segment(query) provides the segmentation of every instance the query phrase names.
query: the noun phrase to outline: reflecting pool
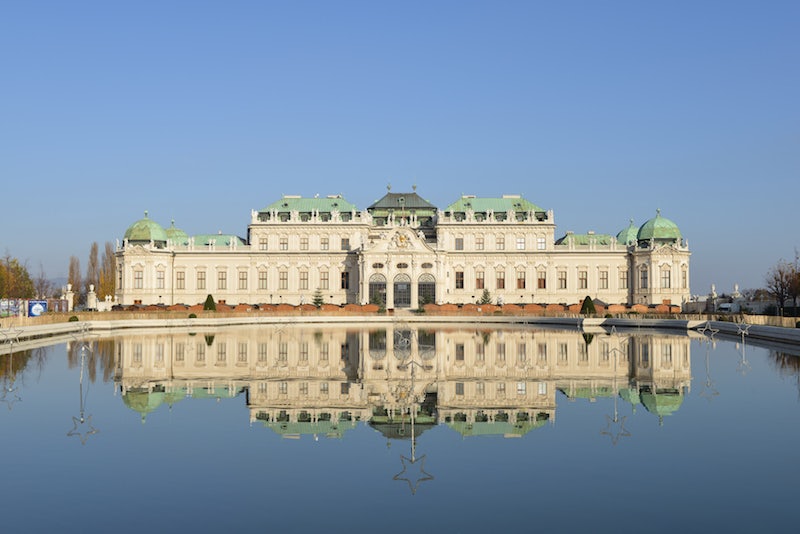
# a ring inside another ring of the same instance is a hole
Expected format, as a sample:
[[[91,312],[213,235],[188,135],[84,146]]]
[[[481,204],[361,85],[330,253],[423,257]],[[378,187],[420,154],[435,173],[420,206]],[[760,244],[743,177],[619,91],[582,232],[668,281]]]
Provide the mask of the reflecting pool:
[[[43,341],[2,345],[0,408],[0,499],[2,532],[276,531],[381,532],[483,532],[503,529],[620,532],[758,531],[796,528],[800,440],[800,347],[782,352],[748,342],[748,338],[722,339],[710,332],[668,333],[643,328],[596,331],[518,328],[487,329],[462,325],[421,328],[399,322],[360,328],[279,325],[192,330],[188,327],[134,331],[106,339],[84,333],[52,346]]]

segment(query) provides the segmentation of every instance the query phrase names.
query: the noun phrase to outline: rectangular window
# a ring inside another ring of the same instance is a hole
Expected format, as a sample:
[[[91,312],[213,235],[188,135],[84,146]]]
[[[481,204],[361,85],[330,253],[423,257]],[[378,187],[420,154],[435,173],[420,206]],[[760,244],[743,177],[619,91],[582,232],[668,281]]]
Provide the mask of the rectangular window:
[[[155,345],[155,362],[159,363],[163,363],[164,357],[164,347],[163,343],[159,343]]]
[[[224,343],[219,343],[217,346],[217,363],[221,364],[226,362],[227,356],[227,345]]]
[[[684,269],[681,273],[681,284],[683,289],[687,289],[688,287],[688,271]]]
[[[475,241],[475,249],[478,250],[484,250],[484,237],[482,236],[476,236]]]
[[[463,362],[465,359],[465,347],[463,343],[458,343],[456,344],[455,345],[455,360]]]
[[[640,272],[640,288],[643,289],[647,289],[649,284],[648,276],[648,272],[647,269],[642,269]]]
[[[320,349],[319,356],[320,362],[327,362],[329,358],[329,344],[326,342],[321,344]]]
[[[567,275],[566,271],[561,270],[563,271],[558,271],[558,289],[567,289]]]
[[[546,289],[546,272],[544,271],[538,271],[537,274],[537,288],[540,289]]]
[[[259,286],[258,286],[260,290],[264,290],[268,289],[268,275],[267,271],[259,271],[258,275],[259,283],[258,281]]]
[[[176,273],[176,289],[182,290],[185,289],[185,272],[183,271],[179,271],[177,272]]]
[[[142,362],[142,347],[141,343],[136,343],[133,347],[133,362],[136,363],[141,364]]]
[[[259,238],[259,250],[263,251],[267,251],[268,249],[268,240],[266,237],[263,237]]]
[[[505,382],[500,382],[496,384],[496,395],[499,397],[504,397],[505,395],[506,390],[506,386]]]
[[[299,393],[304,396],[308,395],[308,382],[301,382],[299,385]]]
[[[496,249],[499,250],[504,250],[505,248],[505,240],[504,236],[497,236],[496,239]]]
[[[279,272],[279,289],[284,290],[288,289],[288,271],[283,270]]]
[[[537,343],[537,363],[543,365],[547,365],[547,347],[546,343]]]
[[[526,395],[526,383],[524,382],[517,382],[517,395]]]
[[[239,342],[238,347],[237,362],[242,363],[247,363],[248,359],[248,345],[244,342]]]
[[[301,342],[299,345],[299,360],[301,365],[308,365],[309,346],[307,342]]]
[[[519,270],[516,274],[516,282],[517,280],[516,287],[518,289],[525,289],[526,285],[526,280],[525,271],[521,270]]]
[[[342,382],[341,384],[340,382],[340,394],[343,395],[349,395],[350,388],[350,384],[346,382]]]
[[[496,345],[496,365],[504,365],[506,358],[506,345],[502,342],[498,342]]]
[[[485,346],[483,340],[478,340],[475,345],[475,358],[476,362],[484,362],[485,358]]]
[[[527,345],[523,342],[519,342],[517,349],[517,364],[524,365],[527,361]]]
[[[205,342],[201,342],[196,344],[196,356],[195,358],[197,363],[205,362],[206,354],[206,346]]]
[[[175,346],[176,351],[176,355],[175,356],[176,362],[183,362],[185,358],[185,345],[181,343],[180,343]]]
[[[320,277],[320,281],[319,285],[320,289],[325,289],[325,290],[329,289],[329,275],[328,271],[322,271],[319,273]]]
[[[500,270],[496,272],[496,289],[500,290],[501,289],[505,289],[505,272],[502,270]]]
[[[349,251],[350,249],[350,239],[347,237],[342,237],[341,240],[341,250],[345,251]]]
[[[258,361],[261,363],[266,363],[268,359],[268,344],[263,342],[258,344]]]
[[[588,271],[584,270],[579,270],[578,275],[579,289],[587,289],[588,287]]]
[[[546,248],[546,241],[545,237],[537,237],[537,250],[545,250]]]
[[[523,237],[517,237],[516,242],[516,249],[519,250],[525,250],[525,238]]]
[[[661,287],[664,289],[671,289],[671,271],[668,269],[661,269]]]
[[[143,287],[143,271],[139,270],[135,270],[137,271],[134,271],[134,288],[137,289],[142,289]]]
[[[477,271],[475,274],[475,285],[476,289],[484,289],[485,285],[484,284],[484,272],[482,271]]]
[[[456,271],[455,274],[455,288],[458,289],[463,289],[464,287],[464,272],[462,271]]]
[[[280,342],[278,348],[278,360],[281,365],[286,365],[288,361],[288,344],[285,342]]]
[[[547,383],[545,382],[539,382],[538,385],[538,394],[541,395],[546,395],[547,393]]]
[[[349,272],[344,270],[341,274],[341,289],[348,290],[349,288]]]
[[[476,396],[481,397],[485,396],[485,382],[481,381],[476,383]]]
[[[156,272],[156,288],[159,289],[163,289],[165,286],[165,272],[161,270],[160,270]]]
[[[566,343],[559,343],[558,348],[558,353],[557,357],[559,365],[564,365],[568,363],[568,347]]]
[[[308,250],[309,246],[309,238],[306,236],[304,236],[300,238],[300,250]]]
[[[604,270],[603,270],[599,272],[599,279],[598,281],[599,289],[608,289],[609,285],[608,271]]]
[[[308,271],[300,271],[299,276],[299,289],[302,290],[307,290],[309,285],[309,275]]]
[[[329,384],[326,382],[324,382],[320,384],[320,391],[321,395],[326,396],[329,394]]]
[[[288,237],[281,237],[279,243],[279,250],[283,251],[288,250]]]
[[[464,241],[462,237],[459,237],[455,238],[455,250],[464,250]]]
[[[204,271],[198,271],[197,274],[197,289],[206,289],[206,272]]]
[[[247,272],[245,271],[241,271],[239,272],[238,273],[238,289],[241,290],[246,290],[248,285],[247,282],[248,282],[247,277]]]
[[[620,289],[628,289],[628,271],[623,269],[619,271],[619,285]]]
[[[218,280],[217,289],[220,290],[226,290],[227,288],[227,272],[225,271],[219,271],[218,274]]]
[[[459,396],[463,396],[464,394],[464,383],[462,382],[456,382],[455,385],[455,394]]]
[[[320,246],[321,250],[329,250],[329,237],[321,237],[320,242]]]
[[[278,390],[279,394],[284,395],[288,394],[288,382],[284,381],[283,381],[279,383],[279,385]]]

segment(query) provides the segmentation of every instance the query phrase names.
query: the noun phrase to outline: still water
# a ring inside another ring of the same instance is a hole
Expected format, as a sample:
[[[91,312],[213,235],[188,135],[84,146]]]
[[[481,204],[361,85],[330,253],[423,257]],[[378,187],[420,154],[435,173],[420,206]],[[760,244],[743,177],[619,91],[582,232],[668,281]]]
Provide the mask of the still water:
[[[636,329],[593,333],[523,328],[482,330],[463,326],[425,329],[400,323],[364,329],[278,326],[191,331],[187,329],[142,331],[113,337],[74,336],[66,343],[28,349],[20,344],[0,357],[3,385],[0,407],[0,528],[4,532],[276,531],[377,532],[486,532],[500,529],[620,532],[668,532],[796,530],[800,514],[796,505],[800,443],[800,378],[798,356],[735,340]]]

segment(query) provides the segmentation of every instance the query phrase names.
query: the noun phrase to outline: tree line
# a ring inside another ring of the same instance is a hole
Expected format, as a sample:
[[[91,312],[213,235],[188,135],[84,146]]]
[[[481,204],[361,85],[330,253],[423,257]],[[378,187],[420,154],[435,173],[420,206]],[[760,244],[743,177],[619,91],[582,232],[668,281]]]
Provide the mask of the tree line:
[[[798,302],[800,295],[800,253],[795,250],[795,257],[793,261],[779,260],[768,272],[765,277],[766,289],[769,294],[775,299],[778,310],[778,314],[781,316],[785,315],[786,302],[791,302],[796,314]]]

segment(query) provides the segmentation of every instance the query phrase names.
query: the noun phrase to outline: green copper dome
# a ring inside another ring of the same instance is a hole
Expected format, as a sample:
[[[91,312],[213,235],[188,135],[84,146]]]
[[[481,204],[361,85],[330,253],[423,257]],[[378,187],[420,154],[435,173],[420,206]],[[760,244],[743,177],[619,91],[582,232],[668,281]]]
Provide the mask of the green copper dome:
[[[628,227],[620,231],[616,236],[617,241],[619,244],[626,245],[636,242],[639,230],[639,227],[634,225],[634,221],[632,218]]]
[[[657,210],[657,215],[643,224],[639,229],[637,237],[638,241],[648,241],[653,240],[662,242],[666,241],[677,242],[681,240],[682,236],[680,231],[676,224],[670,220],[661,216],[660,210]]]
[[[156,243],[165,244],[167,240],[167,233],[158,223],[148,218],[148,213],[145,211],[145,217],[129,226],[125,233],[124,238],[130,242],[148,242],[152,241]]]
[[[170,227],[165,230],[167,237],[173,244],[178,245],[184,245],[188,244],[189,237],[187,233],[180,229],[175,227],[174,219]]]

